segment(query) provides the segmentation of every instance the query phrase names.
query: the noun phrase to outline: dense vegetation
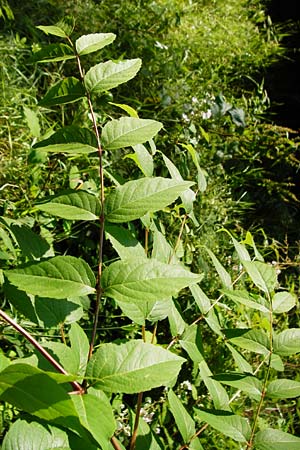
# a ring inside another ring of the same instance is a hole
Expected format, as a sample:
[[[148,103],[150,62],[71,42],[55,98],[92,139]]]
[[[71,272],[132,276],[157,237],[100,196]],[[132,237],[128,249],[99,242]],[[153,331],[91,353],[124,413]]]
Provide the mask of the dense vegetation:
[[[241,449],[276,450],[299,449],[299,310],[298,306],[299,284],[299,189],[296,184],[299,159],[297,131],[276,125],[269,112],[270,104],[263,80],[267,70],[285,54],[281,42],[285,29],[274,27],[261,1],[199,1],[57,1],[21,2],[0,0],[0,13],[3,29],[0,40],[1,99],[0,243],[1,319],[0,388],[3,450],[32,448],[109,449]]]

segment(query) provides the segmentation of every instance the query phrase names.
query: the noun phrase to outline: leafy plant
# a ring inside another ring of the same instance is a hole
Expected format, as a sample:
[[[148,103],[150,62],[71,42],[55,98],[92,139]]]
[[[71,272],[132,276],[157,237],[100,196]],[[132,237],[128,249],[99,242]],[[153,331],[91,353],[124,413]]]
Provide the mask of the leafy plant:
[[[209,426],[228,437],[246,450],[293,448],[299,446],[300,438],[260,422],[265,400],[293,398],[300,394],[300,381],[277,377],[284,369],[283,358],[298,353],[299,328],[277,329],[275,317],[296,307],[296,300],[292,294],[280,288],[275,267],[264,262],[250,234],[245,244],[232,238],[237,260],[241,266],[234,280],[210,249],[205,249],[220,279],[222,290],[217,299],[211,300],[198,285],[204,276],[191,272],[184,260],[182,237],[189,223],[198,224],[192,208],[198,191],[206,192],[206,174],[200,166],[198,154],[191,145],[183,145],[183,152],[191,156],[195,169],[197,183],[184,179],[175,164],[155,146],[156,136],[164,126],[156,120],[143,118],[129,105],[117,105],[129,115],[100,122],[93,106],[95,97],[133,79],[141,67],[140,58],[101,62],[85,71],[82,62],[85,56],[100,50],[113,42],[116,36],[112,33],[96,33],[84,35],[73,41],[74,21],[66,20],[51,26],[38,26],[43,32],[65,40],[65,44],[56,43],[40,50],[34,57],[44,62],[76,60],[78,75],[63,78],[52,86],[39,103],[42,108],[50,108],[82,101],[87,105],[92,131],[75,123],[38,138],[32,149],[39,158],[37,164],[55,159],[69,174],[69,188],[55,191],[51,188],[39,190],[33,203],[19,219],[3,216],[0,222],[1,252],[5,267],[0,277],[7,304],[31,320],[27,328],[14,321],[6,311],[0,310],[1,318],[23,336],[30,345],[19,358],[11,360],[1,353],[0,399],[22,412],[6,434],[2,446],[3,450],[14,448],[122,449],[126,444],[129,449],[188,448],[196,450],[209,443],[209,436],[201,436]],[[75,222],[86,231],[89,224],[94,224],[96,244],[91,255],[83,258],[65,248],[62,255],[55,248],[59,235],[58,229],[71,230]],[[232,355],[232,369],[219,373],[207,358],[204,333],[210,333],[216,346]],[[125,316],[127,320],[120,338],[99,339],[100,319],[106,308],[110,316],[122,313],[117,328]],[[151,391],[154,399],[158,388],[160,396],[153,414],[162,413],[149,425],[139,418],[145,411],[144,392]],[[118,176],[118,157],[134,163],[140,172],[135,179],[125,180]],[[93,166],[97,160],[98,177],[77,181],[78,169],[73,160]],[[53,341],[51,333],[39,341],[28,329],[34,325],[60,331],[61,342]],[[177,239],[172,243],[164,232],[163,214],[180,223]],[[197,313],[192,321],[184,312],[185,297],[190,298]],[[171,177],[155,176],[157,157],[164,162],[164,169]],[[190,395],[180,395],[181,380],[187,373]],[[28,110],[27,119],[32,129],[36,128],[37,116]],[[236,323],[232,303],[241,309],[242,323]],[[251,404],[250,414],[242,410],[241,398]],[[128,403],[127,414],[121,413],[120,401]],[[84,323],[88,323],[92,321],[91,333],[84,329]],[[244,351],[256,354],[254,359],[245,356]],[[250,256],[247,246],[252,248],[255,257]],[[207,323],[202,333],[201,321]],[[137,394],[136,406],[131,397]],[[160,437],[157,432],[158,424],[162,431]]]

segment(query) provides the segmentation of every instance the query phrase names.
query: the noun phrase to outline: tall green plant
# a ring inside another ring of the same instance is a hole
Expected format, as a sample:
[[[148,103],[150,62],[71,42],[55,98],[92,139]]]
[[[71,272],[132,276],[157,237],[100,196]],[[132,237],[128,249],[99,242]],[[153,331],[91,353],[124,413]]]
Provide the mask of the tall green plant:
[[[27,330],[12,319],[6,311],[0,310],[1,318],[23,336],[36,350],[31,356],[11,361],[1,353],[0,398],[25,413],[13,423],[3,441],[3,450],[14,448],[121,449],[128,443],[128,449],[189,448],[202,449],[201,434],[209,425],[237,442],[245,449],[276,450],[299,447],[300,438],[273,428],[257,429],[265,398],[291,398],[299,395],[300,382],[276,377],[283,367],[282,357],[297,353],[300,328],[289,329],[276,333],[273,314],[285,313],[295,306],[295,299],[289,292],[279,290],[275,268],[265,263],[250,238],[247,242],[254,249],[254,259],[250,258],[246,245],[232,239],[243,268],[234,282],[211,250],[206,249],[223,285],[222,294],[215,300],[210,300],[198,285],[203,276],[191,272],[181,261],[180,242],[189,219],[197,224],[192,208],[197,194],[190,188],[196,183],[184,180],[176,167],[165,155],[157,151],[153,140],[163,125],[155,120],[139,118],[137,112],[128,105],[117,105],[129,114],[100,124],[92,106],[94,97],[133,79],[141,67],[140,59],[101,62],[85,71],[82,62],[86,55],[100,50],[113,42],[116,36],[112,33],[86,34],[72,42],[73,21],[62,21],[56,25],[38,27],[46,33],[64,39],[66,43],[51,44],[36,54],[36,58],[44,62],[75,60],[79,75],[64,78],[50,88],[39,105],[50,108],[83,100],[88,106],[92,130],[74,125],[61,128],[33,145],[38,153],[70,161],[82,154],[89,162],[98,159],[98,179],[89,185],[71,184],[71,188],[40,199],[31,210],[38,222],[45,223],[45,216],[60,218],[66,222],[91,222],[97,224],[97,253],[92,260],[97,262],[93,268],[81,257],[55,254],[52,243],[32,229],[32,222],[1,217],[2,258],[8,262],[0,280],[8,302],[37,325],[44,327],[60,326],[62,342],[52,342],[50,335],[40,342]],[[144,391],[166,387],[163,403],[174,418],[182,444],[177,444],[174,431],[164,426],[166,416],[160,419],[165,440],[157,437],[155,429],[140,420]],[[98,338],[99,316],[105,305],[117,306],[133,324],[125,341],[100,342]],[[199,324],[203,319],[224,348],[230,351],[239,371],[215,374],[206,357]],[[229,327],[217,309],[225,296],[236,304],[262,313],[266,331],[258,327]],[[111,152],[120,152],[121,159],[123,149],[133,149],[126,157],[133,161],[141,171],[141,177],[120,183],[103,167]],[[128,411],[128,420],[132,419],[128,438],[117,429],[116,417],[118,395],[137,395],[135,413]],[[177,394],[176,379],[183,373],[182,366],[186,362],[193,366],[190,383],[193,383],[193,408],[188,412]],[[257,404],[251,421],[231,407],[238,395],[229,396],[223,384],[244,393]],[[182,297],[178,297],[180,291],[188,287],[200,313],[191,323],[187,323],[179,307]],[[168,242],[159,219],[171,211],[181,220],[177,241],[173,246]],[[78,323],[83,315],[83,307],[90,302],[92,314],[92,330],[89,337]],[[198,176],[197,191],[205,191],[206,181],[195,151],[190,145],[186,149],[192,156]],[[159,321],[169,319],[170,342],[159,344]],[[154,176],[156,154],[162,157],[171,178]],[[252,366],[235,346],[257,354]],[[203,404],[199,401],[200,380],[209,394]],[[245,286],[241,290],[233,287],[247,275]],[[118,258],[108,258],[110,244]],[[138,241],[137,236],[142,229],[144,237]],[[68,325],[66,334],[63,324]]]

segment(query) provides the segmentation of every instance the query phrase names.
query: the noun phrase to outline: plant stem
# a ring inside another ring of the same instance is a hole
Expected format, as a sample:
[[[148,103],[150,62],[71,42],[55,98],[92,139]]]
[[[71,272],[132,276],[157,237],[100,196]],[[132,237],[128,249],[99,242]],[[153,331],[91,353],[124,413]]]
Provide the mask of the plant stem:
[[[115,450],[121,450],[121,448],[116,438],[115,437],[114,435],[111,439],[111,443]]]
[[[45,350],[30,333],[25,330],[22,326],[18,324],[5,313],[4,311],[0,310],[0,317],[26,338],[48,361],[57,371],[65,375],[69,375],[64,368]],[[70,381],[70,383],[74,389],[77,394],[81,394],[84,392],[81,386],[78,382],[74,381]]]
[[[132,450],[134,450],[136,442],[138,430],[139,421],[141,408],[142,404],[143,396],[143,392],[140,392],[138,395],[136,411],[135,419],[132,437],[131,440],[129,449]]]

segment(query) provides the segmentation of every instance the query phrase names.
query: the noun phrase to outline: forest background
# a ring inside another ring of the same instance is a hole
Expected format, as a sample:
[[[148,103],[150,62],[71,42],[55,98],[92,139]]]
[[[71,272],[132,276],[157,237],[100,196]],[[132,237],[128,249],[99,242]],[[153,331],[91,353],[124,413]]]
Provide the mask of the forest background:
[[[39,232],[53,246],[55,254],[79,256],[89,260],[96,247],[94,226],[62,219],[50,222],[41,214],[38,219],[33,204],[44,195],[79,185],[93,190],[96,170],[84,156],[69,158],[48,156],[32,148],[35,143],[63,126],[78,126],[87,121],[86,106],[63,105],[58,108],[40,108],[37,101],[64,75],[71,76],[72,67],[68,60],[39,65],[33,58],[45,45],[53,42],[53,37],[43,34],[36,25],[52,25],[68,15],[75,18],[75,36],[91,33],[115,33],[117,38],[113,46],[103,48],[102,59],[142,58],[142,67],[135,79],[97,97],[94,105],[98,121],[103,122],[120,112],[120,105],[129,105],[142,117],[163,122],[164,132],[155,143],[162,153],[156,160],[156,172],[166,177],[173,166],[165,163],[164,154],[186,181],[198,177],[198,192],[187,222],[178,205],[169,209],[161,220],[161,228],[175,248],[177,257],[195,273],[205,274],[200,285],[208,297],[215,297],[220,288],[220,273],[227,273],[234,279],[241,269],[231,237],[247,246],[275,269],[281,286],[293,296],[292,307],[286,308],[276,322],[278,329],[296,329],[299,323],[299,271],[300,251],[299,228],[299,117],[297,108],[300,101],[296,85],[291,106],[287,112],[286,89],[276,76],[297,59],[299,50],[299,24],[298,20],[271,21],[272,2],[255,0],[176,1],[46,0],[20,2],[0,0],[0,60],[1,82],[0,115],[0,209],[0,257],[3,270],[16,266],[11,254],[22,253],[26,245],[18,235],[11,241],[7,239],[5,218],[20,220],[33,232]],[[172,449],[183,436],[175,416],[176,427],[165,410],[159,394],[154,390],[144,399],[143,412],[153,429],[159,429],[158,445]],[[299,400],[288,397],[260,410],[260,427],[267,425],[299,437]],[[102,342],[120,342],[137,332],[131,321],[107,305],[102,314],[100,332]],[[2,308],[42,341],[45,335],[55,341],[63,325],[38,327],[24,306],[11,300],[4,289],[2,293]],[[136,155],[114,152],[105,163],[105,171],[112,183],[137,178],[143,165]],[[222,300],[217,306],[218,319],[224,325],[225,319],[241,327],[254,326],[269,330],[265,316],[258,311],[250,312],[241,304],[234,306]],[[21,335],[15,333],[7,324],[1,323],[1,353],[12,361],[31,355],[32,348]],[[232,353],[215,345],[216,337],[204,329],[205,352],[209,367],[214,374],[232,370]],[[198,382],[190,366],[182,373],[175,392],[187,409],[193,400]],[[120,395],[113,405],[119,421],[118,437],[125,446],[130,412],[135,403]],[[240,448],[239,444],[225,437],[213,426],[203,431],[202,445],[209,449],[217,448],[229,449]],[[176,307],[186,323],[192,323],[199,314],[194,297],[186,291]],[[19,409],[8,402],[1,405],[2,437],[19,416]],[[299,356],[292,354],[285,366],[284,377],[299,382]],[[178,323],[169,329],[162,325],[156,338],[164,343],[181,333]],[[92,323],[89,307],[83,305],[80,325],[88,331]],[[254,407],[248,398],[237,405],[250,418]],[[108,250],[104,257],[107,262],[115,258],[114,249]],[[96,64],[98,55],[90,54],[89,64]],[[178,240],[178,219],[182,220],[182,231]],[[73,319],[69,317],[63,322],[67,330]],[[143,231],[136,224],[135,237]]]

